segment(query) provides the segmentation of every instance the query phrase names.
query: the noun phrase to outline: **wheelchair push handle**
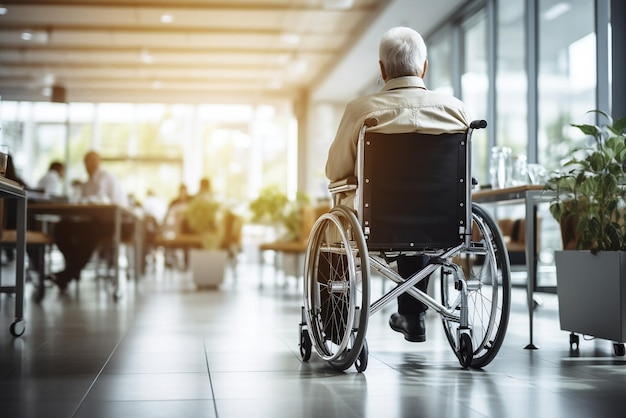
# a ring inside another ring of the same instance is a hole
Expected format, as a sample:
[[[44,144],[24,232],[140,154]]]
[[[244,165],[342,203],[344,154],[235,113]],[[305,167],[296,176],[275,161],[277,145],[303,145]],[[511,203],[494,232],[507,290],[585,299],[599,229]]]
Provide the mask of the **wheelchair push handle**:
[[[487,121],[485,120],[475,120],[470,123],[470,128],[473,129],[482,129],[487,127]]]
[[[487,121],[485,120],[475,120],[470,123],[470,128],[473,129],[482,129],[487,127]],[[364,121],[364,125],[367,129],[368,128],[374,127],[378,125],[379,121],[377,118],[373,117],[372,118],[368,118]]]

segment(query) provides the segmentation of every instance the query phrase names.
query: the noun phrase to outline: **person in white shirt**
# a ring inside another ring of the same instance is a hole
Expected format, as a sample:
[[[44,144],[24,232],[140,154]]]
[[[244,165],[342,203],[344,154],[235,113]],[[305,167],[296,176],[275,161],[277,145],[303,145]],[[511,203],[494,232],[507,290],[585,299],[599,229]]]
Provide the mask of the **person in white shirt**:
[[[58,161],[53,161],[50,165],[47,173],[41,178],[37,184],[37,188],[42,190],[45,195],[52,196],[57,196],[62,194],[63,184],[63,180],[65,172],[65,168],[64,164]]]
[[[52,275],[48,278],[55,282],[61,291],[65,291],[69,282],[80,278],[81,271],[90,259],[94,251],[103,240],[113,237],[114,229],[114,221],[104,221],[88,220],[80,221],[72,220],[68,221],[64,220],[54,226],[54,235],[55,243],[65,258],[65,269]],[[96,203],[112,203],[122,206],[127,206],[128,200],[127,195],[124,191],[120,182],[113,174],[100,167],[101,160],[99,154],[94,151],[89,151],[84,158],[85,168],[89,177],[87,181],[82,184],[82,199]],[[133,224],[122,223],[122,239],[131,236],[133,232]]]
[[[101,168],[101,159],[99,154],[94,151],[89,151],[84,158],[85,168],[89,177],[87,181],[82,184],[81,198],[98,203],[114,203],[123,206],[128,206],[128,197],[117,178],[111,173]]]
[[[148,189],[142,205],[144,211],[147,215],[152,216],[158,225],[162,224],[168,209],[167,204],[164,200],[157,196],[152,189]]]

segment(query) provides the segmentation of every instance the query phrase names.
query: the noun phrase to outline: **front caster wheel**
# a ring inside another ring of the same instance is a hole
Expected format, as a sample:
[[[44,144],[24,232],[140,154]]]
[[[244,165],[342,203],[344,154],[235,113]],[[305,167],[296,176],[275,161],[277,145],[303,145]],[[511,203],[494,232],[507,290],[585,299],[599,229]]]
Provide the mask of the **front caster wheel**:
[[[472,340],[470,335],[467,333],[463,333],[460,335],[459,346],[459,351],[458,356],[461,366],[465,369],[469,368],[472,362],[473,356]]]
[[[303,361],[306,362],[310,359],[312,351],[312,342],[309,334],[307,330],[303,330],[300,335],[300,348],[299,346],[301,356]]]
[[[16,320],[11,324],[10,328],[10,332],[12,336],[17,337],[22,336],[25,331],[25,322],[22,318],[22,320]]]
[[[355,366],[356,370],[360,373],[364,372],[367,367],[368,363],[368,347],[367,342],[365,339],[363,342],[363,347],[362,345],[361,351],[355,362]]]
[[[579,337],[577,334],[573,333],[571,333],[569,337],[570,349],[572,351],[577,351],[579,348]]]
[[[626,350],[624,344],[620,343],[614,343],[614,352],[616,356],[623,356],[626,354]]]

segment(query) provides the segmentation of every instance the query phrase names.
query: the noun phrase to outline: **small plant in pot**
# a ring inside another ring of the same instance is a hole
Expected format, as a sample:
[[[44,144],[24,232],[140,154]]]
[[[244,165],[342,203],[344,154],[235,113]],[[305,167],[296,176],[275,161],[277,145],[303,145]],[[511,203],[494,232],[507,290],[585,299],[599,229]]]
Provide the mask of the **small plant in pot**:
[[[207,198],[199,197],[192,199],[187,208],[186,215],[187,224],[192,231],[201,235],[203,248],[208,249],[218,249],[221,247],[225,231],[223,218],[225,211],[220,202]]]
[[[200,236],[202,249],[191,249],[189,253],[189,259],[193,280],[198,288],[215,288],[223,282],[228,255],[225,244],[225,239],[228,235],[226,218],[229,213],[220,202],[207,197],[196,197],[189,203],[186,213],[186,218],[189,228]]]

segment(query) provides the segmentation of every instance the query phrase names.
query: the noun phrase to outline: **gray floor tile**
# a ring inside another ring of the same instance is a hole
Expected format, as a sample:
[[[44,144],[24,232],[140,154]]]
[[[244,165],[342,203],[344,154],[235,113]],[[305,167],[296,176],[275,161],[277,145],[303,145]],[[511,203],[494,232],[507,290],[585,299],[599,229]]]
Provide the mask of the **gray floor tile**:
[[[140,283],[126,282],[124,297],[115,303],[106,284],[86,276],[63,296],[52,287],[40,305],[28,300],[25,305],[26,333],[18,339],[9,335],[8,328],[13,318],[14,298],[0,294],[0,340],[0,415],[9,417],[117,417],[121,416],[152,417],[350,417],[562,417],[619,416],[626,406],[626,358],[614,356],[612,341],[581,339],[579,351],[570,351],[568,333],[559,329],[556,295],[540,294],[543,303],[534,311],[534,351],[523,348],[530,342],[528,314],[524,289],[514,288],[510,324],[502,349],[494,361],[482,370],[462,370],[443,333],[440,319],[430,312],[427,317],[427,342],[418,344],[408,342],[388,327],[388,316],[395,308],[393,303],[370,318],[367,334],[369,361],[366,373],[359,373],[352,367],[342,372],[334,370],[314,352],[309,362],[301,362],[297,344],[301,302],[301,280],[275,281],[269,268],[260,286],[259,266],[242,263],[219,290],[197,292],[187,273],[165,271],[147,274]],[[377,293],[383,287],[377,278],[372,287]]]

